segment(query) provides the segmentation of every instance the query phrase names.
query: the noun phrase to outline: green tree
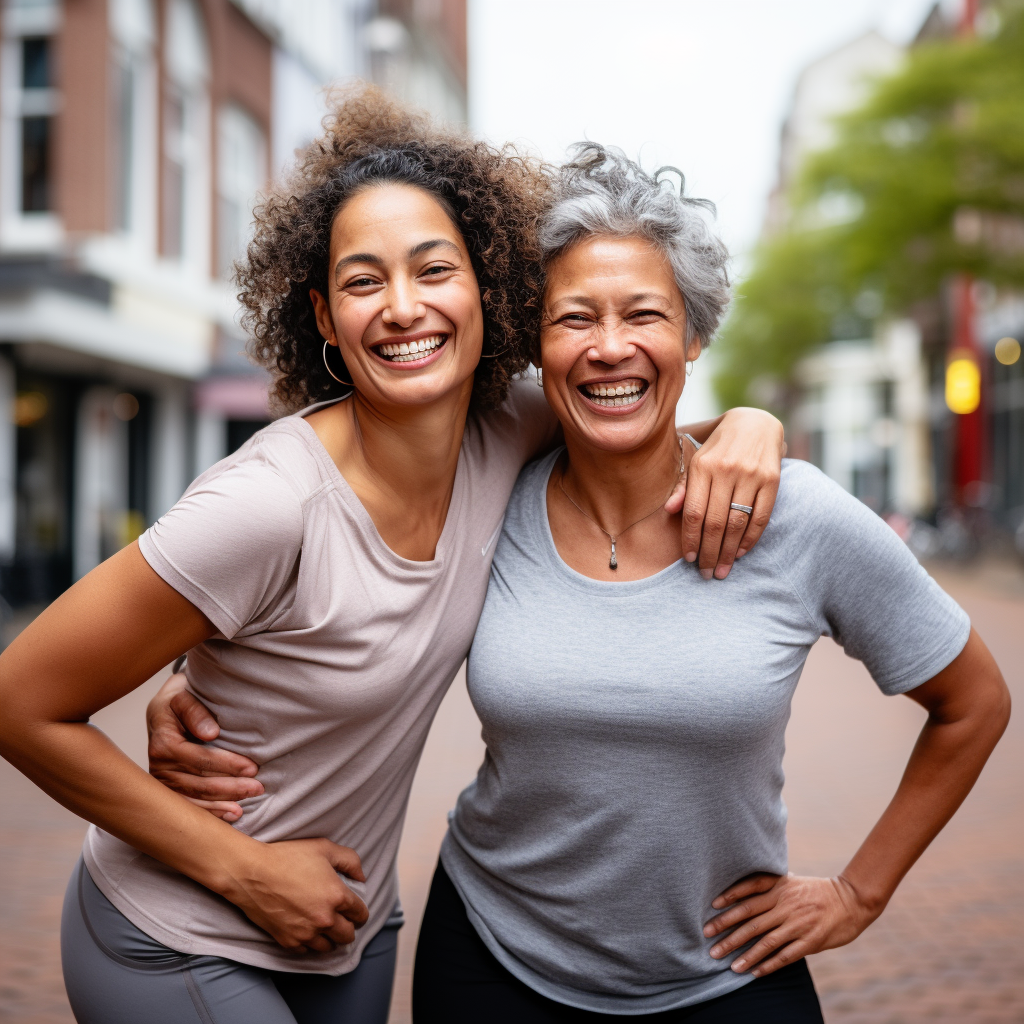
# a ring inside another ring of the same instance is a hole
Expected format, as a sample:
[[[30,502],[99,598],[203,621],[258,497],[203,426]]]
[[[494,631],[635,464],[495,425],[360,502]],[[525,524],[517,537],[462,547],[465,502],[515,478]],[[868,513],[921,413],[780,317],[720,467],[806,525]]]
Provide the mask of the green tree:
[[[837,120],[836,145],[810,159],[788,199],[792,214],[784,231],[764,241],[754,255],[751,272],[738,288],[734,308],[722,331],[716,388],[722,402],[782,406],[793,365],[804,354],[827,340],[867,336],[876,317],[903,314],[914,301],[935,295],[951,274],[964,271],[999,285],[1024,288],[1024,5],[1008,1],[988,9],[990,36],[942,40],[913,47],[899,72],[878,82],[863,107]]]

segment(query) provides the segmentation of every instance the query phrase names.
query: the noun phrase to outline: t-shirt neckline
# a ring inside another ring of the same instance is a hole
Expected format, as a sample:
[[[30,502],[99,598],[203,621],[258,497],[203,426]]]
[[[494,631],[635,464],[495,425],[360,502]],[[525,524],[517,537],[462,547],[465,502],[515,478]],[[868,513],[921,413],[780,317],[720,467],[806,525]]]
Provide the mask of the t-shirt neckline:
[[[683,559],[679,559],[653,575],[636,580],[616,581],[596,580],[575,570],[563,560],[554,541],[548,514],[547,494],[550,477],[558,460],[566,448],[562,446],[543,458],[539,466],[537,491],[534,497],[536,518],[540,537],[538,546],[549,566],[566,581],[594,596],[609,597],[632,595],[672,583],[680,567],[689,565]]]
[[[312,404],[289,417],[300,424],[299,429],[310,449],[323,466],[340,497],[358,521],[364,533],[381,555],[402,569],[422,572],[440,569],[445,563],[462,514],[465,477],[465,434],[460,447],[453,489],[444,525],[435,549],[435,557],[428,561],[408,559],[398,554],[384,541],[370,515],[330,455],[319,436],[306,419],[309,414],[347,400],[351,395]]]

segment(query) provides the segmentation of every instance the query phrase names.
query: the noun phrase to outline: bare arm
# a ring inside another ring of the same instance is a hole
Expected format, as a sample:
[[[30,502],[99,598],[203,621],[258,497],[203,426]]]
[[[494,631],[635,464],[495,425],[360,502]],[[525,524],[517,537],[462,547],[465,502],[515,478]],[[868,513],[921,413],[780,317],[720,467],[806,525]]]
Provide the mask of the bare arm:
[[[704,935],[711,937],[735,929],[712,949],[711,956],[722,957],[755,939],[759,940],[733,964],[733,969],[762,976],[811,953],[849,943],[880,915],[903,877],[959,807],[973,786],[1009,720],[1011,698],[997,665],[977,633],[973,631],[963,651],[945,670],[907,694],[929,712],[894,798],[841,875],[831,879],[756,874],[727,889],[713,904],[716,909],[729,908],[707,924]]]
[[[216,630],[203,614],[168,585],[150,567],[134,543],[91,572],[43,612],[0,657],[0,753],[60,803],[119,838],[231,900],[285,948],[325,951],[354,938],[353,925],[366,921],[366,908],[339,879],[336,870],[364,880],[356,854],[323,839],[264,844],[248,837],[178,796],[139,768],[88,721],[92,714],[135,688],[181,653],[210,637]]]

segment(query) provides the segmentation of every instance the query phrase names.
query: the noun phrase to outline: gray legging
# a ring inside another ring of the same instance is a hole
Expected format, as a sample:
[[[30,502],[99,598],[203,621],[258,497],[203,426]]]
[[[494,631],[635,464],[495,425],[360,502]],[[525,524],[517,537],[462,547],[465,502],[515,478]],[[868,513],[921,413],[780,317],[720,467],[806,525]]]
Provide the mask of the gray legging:
[[[386,1024],[393,985],[399,924],[388,923],[368,944],[358,967],[348,975],[335,976],[267,971],[215,956],[182,954],[167,948],[138,929],[113,906],[97,887],[80,859],[68,886],[63,909],[61,943],[64,979],[71,1007],[79,1024]]]

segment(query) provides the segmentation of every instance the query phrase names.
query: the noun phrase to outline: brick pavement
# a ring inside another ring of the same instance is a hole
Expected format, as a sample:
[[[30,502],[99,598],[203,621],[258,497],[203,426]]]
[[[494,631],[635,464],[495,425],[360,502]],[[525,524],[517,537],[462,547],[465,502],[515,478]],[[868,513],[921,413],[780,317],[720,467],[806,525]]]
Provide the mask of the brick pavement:
[[[974,792],[954,820],[908,876],[884,916],[852,945],[813,957],[812,966],[829,1024],[916,1024],[944,1020],[965,1024],[1024,1022],[1024,808],[1020,784],[1024,771],[1024,728],[1020,701],[1024,700],[1024,578],[1010,571],[979,581],[972,574],[936,574],[965,608],[996,656],[1018,701],[1018,713]],[[825,640],[812,653],[794,704],[786,762],[792,868],[827,875],[841,868],[893,791],[924,714],[906,698],[882,698],[862,668]],[[57,926],[63,887],[80,845],[82,825],[0,761],[0,1020],[31,1024],[67,1024],[72,1020],[60,982]],[[415,935],[448,810],[461,786],[472,777],[481,755],[478,727],[460,679],[446,700],[430,737],[414,788],[400,858],[403,898],[409,923],[402,933],[392,1024],[409,1023],[409,988]],[[103,725],[134,757],[142,754],[141,710],[147,695],[139,693],[103,713]]]

